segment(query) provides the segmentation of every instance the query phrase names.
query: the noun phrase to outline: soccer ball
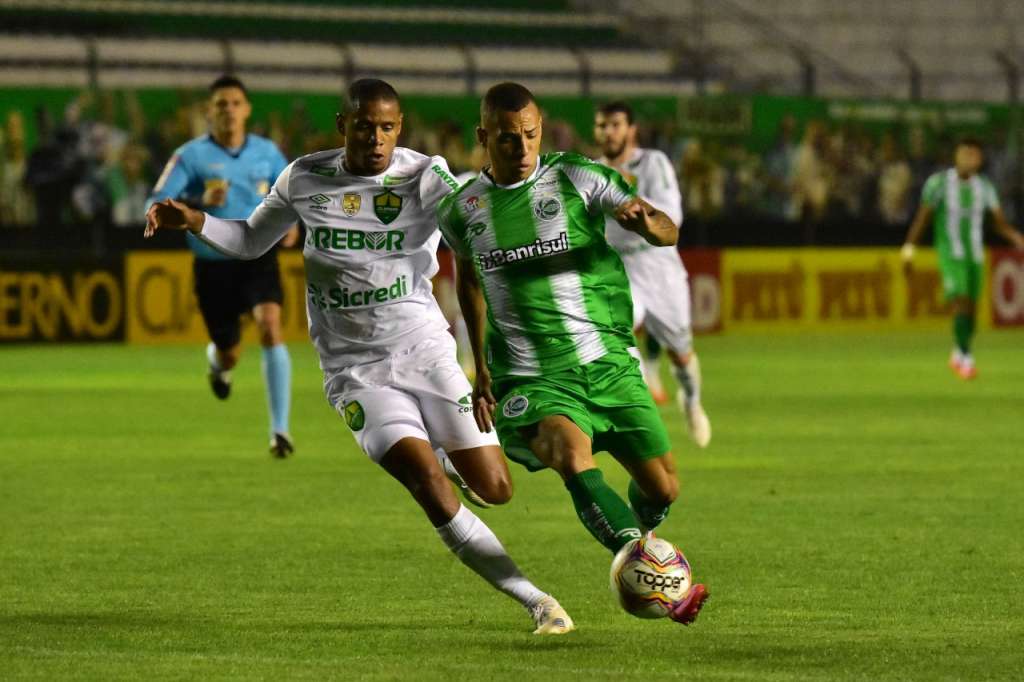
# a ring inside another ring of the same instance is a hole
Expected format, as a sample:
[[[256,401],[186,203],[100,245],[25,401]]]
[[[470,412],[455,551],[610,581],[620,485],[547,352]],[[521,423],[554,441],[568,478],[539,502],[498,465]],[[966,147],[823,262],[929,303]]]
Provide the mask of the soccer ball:
[[[691,572],[689,564],[682,552],[673,544],[663,539],[649,535],[643,538],[632,540],[617,552],[611,565],[610,576],[611,589],[616,594],[623,609],[636,617],[648,619],[660,618],[668,615],[673,606],[687,594],[691,584]]]

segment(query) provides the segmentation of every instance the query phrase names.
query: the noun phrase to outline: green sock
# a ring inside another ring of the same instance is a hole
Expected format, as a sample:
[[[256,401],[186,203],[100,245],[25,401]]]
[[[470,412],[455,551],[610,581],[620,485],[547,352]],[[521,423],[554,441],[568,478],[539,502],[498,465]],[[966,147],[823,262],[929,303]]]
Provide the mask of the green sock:
[[[628,488],[628,498],[633,511],[641,525],[648,530],[654,529],[666,518],[670,510],[670,506],[662,506],[653,504],[644,494],[637,483],[631,479]]]
[[[954,314],[953,326],[954,336],[957,347],[963,355],[969,354],[970,350],[970,343],[974,328],[974,321],[973,316],[962,314]]]
[[[601,469],[594,468],[579,473],[566,481],[565,485],[572,497],[577,514],[584,526],[599,542],[612,552],[616,552],[630,540],[642,537],[635,518],[627,505],[615,491],[605,483]]]

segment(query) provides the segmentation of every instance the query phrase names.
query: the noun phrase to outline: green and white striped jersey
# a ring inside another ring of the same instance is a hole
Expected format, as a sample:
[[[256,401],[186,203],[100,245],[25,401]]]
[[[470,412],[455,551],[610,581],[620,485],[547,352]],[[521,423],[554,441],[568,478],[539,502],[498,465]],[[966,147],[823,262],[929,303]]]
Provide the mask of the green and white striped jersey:
[[[624,352],[634,344],[632,332],[632,304],[628,281],[621,260],[605,239],[605,217],[636,194],[618,172],[574,153],[552,153],[541,156],[536,170],[526,179],[509,186],[498,186],[483,172],[440,203],[439,224],[443,235],[462,261],[471,261],[481,282],[487,305],[487,361],[494,378],[510,375],[537,375],[583,365],[614,352]]]
[[[932,174],[925,183],[922,194],[922,202],[934,210],[935,245],[941,256],[954,259],[971,259],[979,263],[983,262],[983,226],[986,212],[999,208],[998,196],[991,182],[985,176],[975,175],[965,181],[960,178],[955,168]]]

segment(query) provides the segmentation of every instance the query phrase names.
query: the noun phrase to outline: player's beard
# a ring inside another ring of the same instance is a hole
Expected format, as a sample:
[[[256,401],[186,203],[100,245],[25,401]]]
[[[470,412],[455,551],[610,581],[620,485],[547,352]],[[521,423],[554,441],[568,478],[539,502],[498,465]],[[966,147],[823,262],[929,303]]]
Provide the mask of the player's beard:
[[[614,147],[610,144],[606,147],[605,156],[606,158],[611,159],[620,157],[624,151],[626,147],[626,141],[624,140],[620,143]]]

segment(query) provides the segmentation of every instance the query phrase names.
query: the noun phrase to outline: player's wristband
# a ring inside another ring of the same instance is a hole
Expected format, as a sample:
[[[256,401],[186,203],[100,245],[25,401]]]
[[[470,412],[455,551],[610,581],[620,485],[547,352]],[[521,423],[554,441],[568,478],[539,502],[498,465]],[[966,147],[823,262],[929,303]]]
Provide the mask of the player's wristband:
[[[906,262],[910,262],[913,260],[915,252],[915,246],[910,243],[905,243],[900,250],[900,254],[902,261]]]

